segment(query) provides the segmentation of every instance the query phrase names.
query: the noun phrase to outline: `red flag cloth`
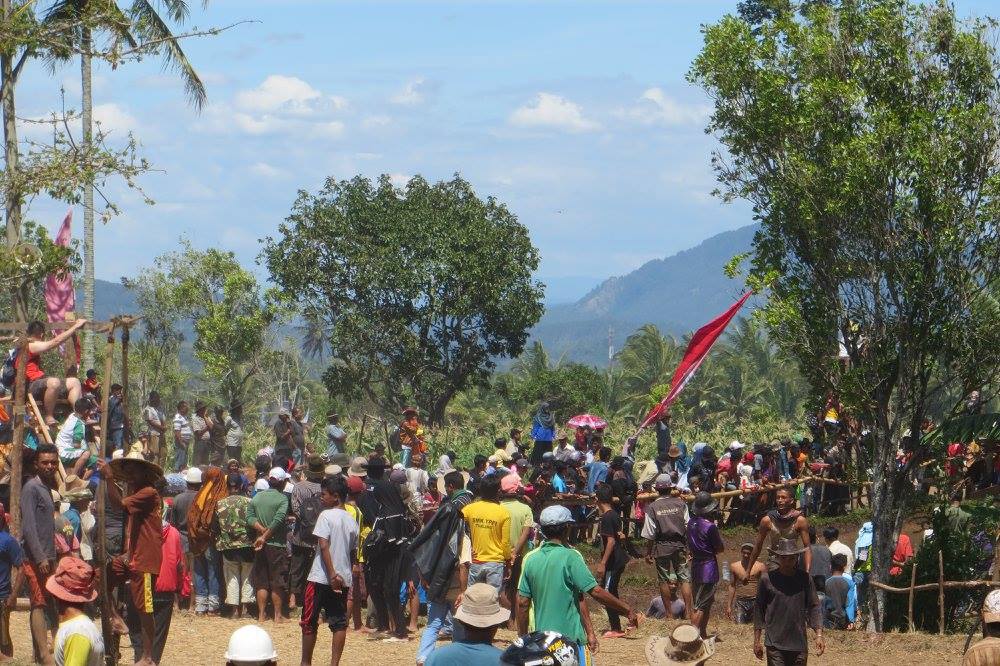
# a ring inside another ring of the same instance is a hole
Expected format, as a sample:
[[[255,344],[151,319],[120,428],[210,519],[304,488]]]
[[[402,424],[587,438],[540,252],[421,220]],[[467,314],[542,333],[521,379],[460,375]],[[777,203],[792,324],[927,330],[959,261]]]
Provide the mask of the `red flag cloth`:
[[[67,270],[61,277],[55,273],[47,276],[44,292],[48,322],[52,323],[65,321],[66,314],[74,310],[75,306],[75,292],[73,286],[72,274]],[[69,247],[71,240],[72,209],[69,209],[55,238],[55,244],[64,247]]]
[[[726,311],[697,331],[692,338],[685,353],[672,378],[670,391],[649,413],[640,427],[645,428],[658,419],[674,401],[687,383],[694,374],[717,340],[753,292],[751,291],[745,294]]]

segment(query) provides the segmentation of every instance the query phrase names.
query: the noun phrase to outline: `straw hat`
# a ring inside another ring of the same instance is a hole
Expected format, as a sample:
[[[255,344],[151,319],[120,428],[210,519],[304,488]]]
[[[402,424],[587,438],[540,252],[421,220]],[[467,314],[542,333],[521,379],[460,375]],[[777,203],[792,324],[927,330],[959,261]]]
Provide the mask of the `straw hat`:
[[[443,497],[447,494],[445,484],[445,475],[437,476],[436,483],[438,491]],[[463,478],[463,488],[467,488],[470,478],[469,473],[465,471],[461,471]]]
[[[125,457],[112,460],[109,465],[115,480],[130,482],[142,479],[155,480],[162,476],[163,472],[161,467],[155,463],[146,460],[141,451],[132,451]]]
[[[360,456],[353,459],[352,460],[349,467],[348,474],[350,476],[359,477],[363,477],[367,476],[366,459]]]
[[[698,628],[690,624],[682,624],[675,628],[669,637],[653,636],[648,639],[645,645],[645,652],[648,663],[652,666],[697,666],[706,662],[715,653],[714,639],[702,639]]]
[[[81,500],[93,500],[93,493],[89,488],[83,487],[79,488],[67,489],[62,494],[62,500],[69,503]]]

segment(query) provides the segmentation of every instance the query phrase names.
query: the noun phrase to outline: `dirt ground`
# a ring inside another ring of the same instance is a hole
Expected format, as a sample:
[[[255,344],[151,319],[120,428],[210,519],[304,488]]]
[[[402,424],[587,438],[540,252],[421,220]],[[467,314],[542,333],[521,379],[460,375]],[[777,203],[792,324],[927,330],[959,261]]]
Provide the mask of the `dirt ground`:
[[[880,644],[873,644],[864,633],[827,632],[827,652],[824,656],[810,658],[810,664],[870,664],[885,663],[960,664],[963,636],[940,637],[925,634],[885,636]],[[245,622],[221,618],[199,618],[190,613],[174,617],[162,665],[167,666],[218,666],[224,663],[223,656],[231,633]],[[364,636],[351,632],[348,637],[344,663],[413,664],[418,642],[415,638],[406,644],[385,644],[366,640]],[[678,623],[649,620],[631,638],[602,641],[595,664],[644,664],[644,642],[648,636],[667,633]],[[752,654],[752,630],[746,626],[737,626],[722,619],[711,623],[712,630],[721,632],[723,641],[711,663],[744,666],[759,663]],[[287,622],[281,625],[268,623],[266,627],[275,640],[280,664],[296,664],[300,654],[300,636],[297,623]],[[15,647],[15,665],[32,663],[24,655],[29,649],[26,612],[18,611],[11,615],[12,635]],[[330,635],[321,628],[320,641],[317,647],[315,664],[323,664]],[[594,612],[594,626],[600,632],[607,628],[606,615]],[[496,645],[502,649],[514,636],[511,632],[501,631]],[[131,651],[126,644],[122,663],[131,663]]]

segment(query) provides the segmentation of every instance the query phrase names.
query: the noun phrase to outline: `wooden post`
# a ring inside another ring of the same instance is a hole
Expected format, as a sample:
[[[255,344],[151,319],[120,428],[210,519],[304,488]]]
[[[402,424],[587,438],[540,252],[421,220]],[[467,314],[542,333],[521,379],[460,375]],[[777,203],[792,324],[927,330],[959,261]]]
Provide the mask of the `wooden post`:
[[[101,395],[100,443],[99,450],[92,452],[101,457],[107,457],[113,453],[109,450],[108,413],[111,379],[113,371],[113,358],[115,337],[115,324],[111,324],[105,347],[104,371],[103,380],[106,385]],[[127,447],[123,453],[127,453]]]
[[[124,440],[126,444],[134,437],[131,428],[128,397],[129,395],[129,366],[128,359],[130,335],[130,329],[128,325],[122,326],[121,339],[121,354],[122,356],[121,383],[123,387],[122,396],[122,405],[124,416]]]
[[[17,342],[18,358],[16,364],[16,374],[14,400],[11,405],[11,416],[14,425],[11,454],[10,489],[10,506],[9,511],[11,516],[10,531],[15,538],[20,538],[21,517],[19,507],[23,472],[22,467],[26,386],[26,368],[29,342],[26,336],[22,336]],[[46,427],[43,421],[42,428]]]
[[[359,455],[361,454],[363,445],[363,437],[368,415],[365,411],[363,415],[358,438],[357,451]],[[346,447],[346,440],[345,442],[345,449]]]
[[[944,608],[945,600],[945,585],[943,559],[943,553],[940,549],[938,554],[939,570],[939,581],[938,585],[939,609],[939,635],[944,635],[945,631],[945,612]]]
[[[101,628],[105,649],[105,663],[109,666],[115,666],[118,661],[118,642],[113,634],[111,625],[112,601],[110,588],[108,584],[107,537],[105,512],[107,505],[107,484],[113,481],[102,476],[98,486],[96,502],[97,506],[97,540],[95,550],[95,557],[98,569],[101,573],[99,580],[99,597],[101,608]],[[107,410],[109,391],[106,387],[102,394],[101,435],[100,451],[97,455],[103,458],[106,449],[108,414]],[[105,383],[110,377],[112,369],[115,325],[112,325],[109,331],[105,351]]]
[[[914,598],[917,569],[917,565],[914,561],[911,571],[911,580],[908,599],[908,626],[911,633],[915,632],[915,626],[913,616]]]

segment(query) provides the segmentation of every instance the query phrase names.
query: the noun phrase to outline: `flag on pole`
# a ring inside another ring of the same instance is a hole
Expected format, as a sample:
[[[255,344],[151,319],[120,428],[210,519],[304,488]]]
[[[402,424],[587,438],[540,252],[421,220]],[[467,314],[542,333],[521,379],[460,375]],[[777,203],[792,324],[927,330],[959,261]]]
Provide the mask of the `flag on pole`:
[[[47,318],[50,323],[64,322],[67,314],[75,309],[75,292],[73,286],[72,274],[66,270],[61,276],[57,274],[49,274],[46,280],[44,292],[46,305]],[[72,207],[70,208],[65,217],[54,241],[57,246],[69,247],[71,240]]]
[[[726,311],[697,331],[692,338],[685,353],[672,378],[670,392],[649,413],[640,426],[640,430],[647,427],[652,423],[658,420],[674,401],[694,374],[717,340],[753,292],[751,291],[745,294]]]

